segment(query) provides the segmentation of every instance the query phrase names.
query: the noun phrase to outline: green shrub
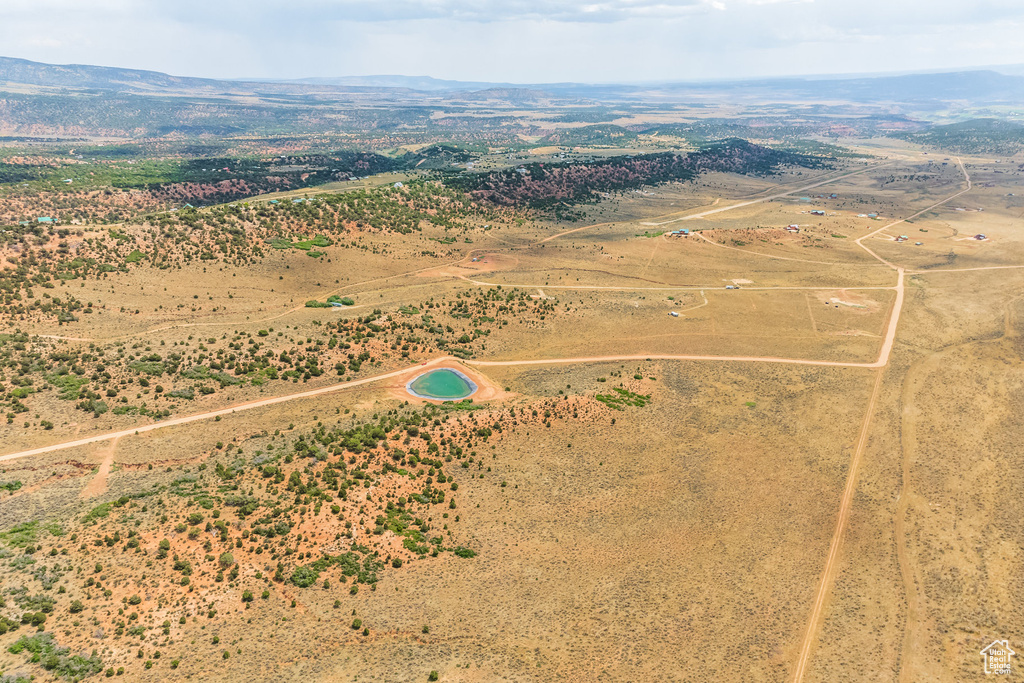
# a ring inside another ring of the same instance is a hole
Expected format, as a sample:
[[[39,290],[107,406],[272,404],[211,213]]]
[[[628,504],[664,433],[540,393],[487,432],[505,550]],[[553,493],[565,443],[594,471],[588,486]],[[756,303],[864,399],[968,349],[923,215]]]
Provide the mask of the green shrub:
[[[295,585],[299,587],[304,588],[309,586],[316,582],[319,576],[319,572],[313,568],[300,566],[294,570],[290,580]]]
[[[79,680],[103,670],[102,663],[95,650],[88,659],[80,655],[69,655],[69,648],[61,647],[54,642],[51,634],[43,632],[30,637],[24,635],[7,649],[13,654],[18,654],[26,651],[32,655],[31,660],[39,663],[45,670],[49,671],[62,678]]]

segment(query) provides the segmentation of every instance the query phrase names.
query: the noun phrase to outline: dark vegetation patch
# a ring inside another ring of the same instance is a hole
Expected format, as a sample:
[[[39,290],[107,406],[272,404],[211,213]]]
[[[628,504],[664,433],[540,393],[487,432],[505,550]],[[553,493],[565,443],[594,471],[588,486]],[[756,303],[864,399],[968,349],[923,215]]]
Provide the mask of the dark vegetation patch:
[[[807,168],[825,168],[830,163],[826,159],[767,148],[737,139],[711,145],[703,150],[683,155],[667,153],[617,157],[586,163],[531,164],[517,168],[478,174],[465,174],[449,177],[445,182],[450,186],[466,191],[475,198],[499,205],[514,205],[543,208],[556,204],[593,201],[600,192],[619,191],[676,181],[690,181],[705,172],[727,172],[761,176],[773,173],[783,166],[797,166]]]
[[[1024,127],[1018,124],[991,118],[982,118],[948,125],[936,126],[922,132],[902,134],[893,136],[923,145],[956,153],[972,154],[977,153],[1005,155],[1010,156],[1024,149]]]

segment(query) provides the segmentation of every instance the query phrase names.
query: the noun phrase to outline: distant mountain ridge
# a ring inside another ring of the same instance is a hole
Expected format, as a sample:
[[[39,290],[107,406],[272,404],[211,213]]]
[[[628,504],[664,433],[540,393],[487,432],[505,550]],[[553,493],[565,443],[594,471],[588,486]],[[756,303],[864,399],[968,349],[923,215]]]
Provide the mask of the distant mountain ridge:
[[[114,67],[73,64],[65,65],[52,65],[16,58],[0,57],[0,83],[18,84],[53,89],[98,90],[130,94],[187,94],[207,96],[225,94],[249,94],[253,93],[306,95],[323,92],[334,93],[369,92],[388,90],[408,90],[403,87],[376,87],[364,85],[347,85],[327,83],[318,84],[314,78],[302,81],[224,80],[173,76],[162,72]]]
[[[245,82],[268,82],[288,84],[317,85],[381,88],[401,88],[428,92],[474,90],[482,90],[497,87],[519,87],[514,84],[473,81],[466,81],[439,79],[427,76],[379,75],[362,76],[325,77],[278,80],[241,79]]]
[[[932,102],[937,101],[1024,102],[1024,74],[1024,67],[1004,66],[1002,72],[992,69],[931,73],[845,77],[816,76],[707,82],[679,82],[608,84],[565,83],[519,84],[448,80],[424,76],[381,75],[283,80],[238,79],[228,80],[175,76],[155,71],[75,64],[54,65],[0,56],[0,89],[6,84],[51,89],[110,91],[124,94],[213,96],[217,95],[328,96],[378,93],[417,98],[430,97],[525,100],[551,97],[603,101],[629,101],[672,98],[681,99],[712,95],[727,96],[739,94],[766,97],[793,97],[812,100],[841,99],[859,102]]]
[[[8,82],[39,86],[99,89],[115,89],[119,86],[127,88],[205,88],[224,87],[225,83],[211,79],[172,76],[161,72],[113,67],[72,64],[64,65],[52,65],[16,58],[0,57],[0,80]]]

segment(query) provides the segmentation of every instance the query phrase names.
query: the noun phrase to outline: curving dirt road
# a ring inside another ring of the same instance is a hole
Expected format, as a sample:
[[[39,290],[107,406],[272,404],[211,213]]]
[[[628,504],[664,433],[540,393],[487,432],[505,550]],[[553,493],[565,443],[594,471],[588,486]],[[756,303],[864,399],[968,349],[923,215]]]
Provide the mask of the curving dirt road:
[[[477,367],[489,367],[656,360],[743,362],[760,362],[831,367],[866,368],[882,368],[888,363],[903,300],[903,274],[901,269],[896,289],[897,294],[878,360],[870,362],[852,362],[753,356],[728,356],[665,354],[641,354],[499,361],[465,360],[448,355],[378,375],[301,392],[252,401],[202,413],[170,419],[155,423],[3,455],[0,461],[4,461],[41,454],[166,428],[234,413],[339,391],[399,376],[412,370],[444,363],[461,363]]]
[[[379,375],[311,390],[243,403],[212,411],[175,418],[123,430],[98,435],[4,455],[0,457],[0,461],[4,461],[61,450],[148,432],[248,410],[277,404],[299,399],[313,397],[383,380],[400,375],[418,367],[426,367],[445,362],[460,361],[456,358],[447,356]]]
[[[830,361],[758,356],[727,356],[668,354],[640,354],[497,361],[478,360],[466,361],[447,356],[378,375],[292,394],[257,400],[203,413],[175,418],[152,424],[3,455],[0,462],[113,439],[110,457],[119,438],[239,412],[339,391],[399,376],[412,370],[443,363],[462,363],[477,367],[491,367],[656,360],[750,362],[868,369],[874,370],[874,382],[848,472],[828,553],[794,671],[794,682],[801,683],[806,672],[813,647],[818,640],[826,601],[838,570],[838,559],[855,492],[859,465],[869,439],[871,424],[881,391],[884,369],[890,360],[905,296],[904,278],[906,270],[886,260],[864,245],[863,241],[905,221],[921,215],[971,190],[971,180],[961,160],[957,159],[967,184],[966,188],[906,218],[890,223],[855,240],[856,244],[877,260],[896,271],[898,280],[894,287],[866,287],[857,289],[894,289],[896,293],[878,358],[871,362]],[[709,210],[659,223],[647,223],[643,225],[661,225],[697,218],[770,200],[809,189],[878,168],[874,167],[828,179],[775,195]],[[924,272],[951,272],[1024,267],[1020,266],[992,266],[966,269],[939,269]],[[579,228],[546,238],[543,243],[571,233],[596,227],[605,223]],[[614,287],[547,286],[551,288],[580,289],[625,289]],[[648,287],[639,289],[688,289]],[[401,274],[379,279],[386,280],[406,274]],[[806,289],[802,288],[762,288],[767,289]],[[491,284],[473,280],[477,285]]]
[[[968,173],[960,157],[956,157],[962,173],[966,182],[966,188],[911,215],[883,226],[853,241],[872,256],[884,264],[896,270],[897,266],[884,259],[863,244],[863,240],[870,238],[890,228],[922,215],[968,192],[972,189],[972,182]]]
[[[862,453],[866,445],[870,427],[881,386],[884,366],[888,361],[895,338],[895,333],[904,298],[904,269],[889,262],[876,254],[861,242],[865,239],[871,237],[886,229],[927,212],[969,191],[972,187],[970,177],[958,156],[958,162],[967,184],[966,188],[908,217],[886,225],[856,240],[855,243],[881,262],[897,271],[898,275],[897,297],[890,319],[879,360],[885,359],[886,363],[878,364],[875,382],[862,425],[861,432],[851,460],[846,483],[840,505],[836,525],[805,634],[802,642],[793,677],[794,683],[802,683],[813,647],[819,637],[825,602],[831,590],[837,571],[836,564],[851,506]]]

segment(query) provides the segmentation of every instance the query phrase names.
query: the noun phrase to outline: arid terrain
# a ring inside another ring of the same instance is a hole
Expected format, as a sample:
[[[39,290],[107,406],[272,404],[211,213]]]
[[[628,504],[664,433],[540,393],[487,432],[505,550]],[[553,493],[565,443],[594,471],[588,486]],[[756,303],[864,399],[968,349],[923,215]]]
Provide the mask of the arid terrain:
[[[1024,645],[1024,532],[1019,485],[1024,469],[1024,155],[1004,142],[963,147],[865,126],[824,138],[820,129],[699,142],[642,125],[720,127],[674,107],[588,127],[555,125],[553,111],[519,105],[504,112],[517,134],[472,144],[432,139],[361,139],[373,153],[326,153],[318,141],[236,140],[222,158],[192,158],[168,137],[118,157],[125,140],[0,146],[0,402],[0,679],[178,681],[964,681],[984,678],[979,651],[996,638]],[[407,382],[440,367],[456,369],[478,388],[468,399],[427,401],[407,393]]]

